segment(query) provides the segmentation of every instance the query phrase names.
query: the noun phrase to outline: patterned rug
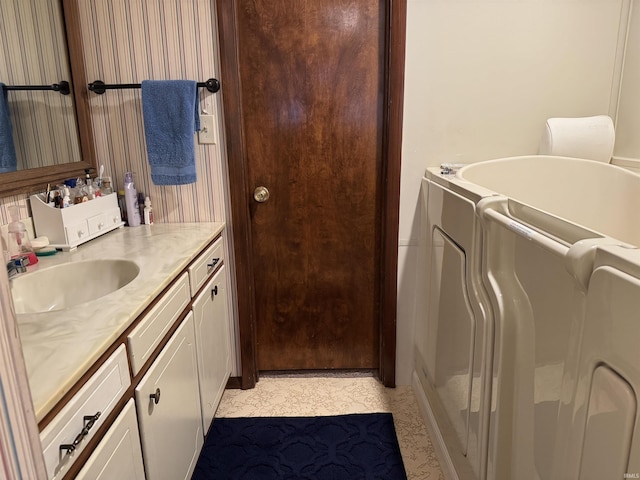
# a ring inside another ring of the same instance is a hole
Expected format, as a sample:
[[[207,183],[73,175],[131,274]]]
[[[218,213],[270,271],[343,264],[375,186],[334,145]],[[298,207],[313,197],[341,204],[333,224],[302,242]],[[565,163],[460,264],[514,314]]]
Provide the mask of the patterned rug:
[[[319,417],[277,417],[221,418],[215,419],[197,463],[192,480],[232,479],[253,480],[297,479],[330,480],[362,480],[366,479],[407,480],[394,427],[392,415],[388,413],[374,413]]]

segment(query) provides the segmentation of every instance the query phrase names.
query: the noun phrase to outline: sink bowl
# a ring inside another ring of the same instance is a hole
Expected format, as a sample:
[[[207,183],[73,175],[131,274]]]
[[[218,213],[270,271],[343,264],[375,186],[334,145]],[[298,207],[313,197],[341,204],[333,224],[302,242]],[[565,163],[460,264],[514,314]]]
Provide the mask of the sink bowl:
[[[68,263],[54,266],[28,273],[19,275],[11,281],[11,288],[14,305],[17,314],[50,312],[66,309],[107,295],[123,287],[136,278],[140,270],[137,264],[132,261],[117,259],[103,259]]]

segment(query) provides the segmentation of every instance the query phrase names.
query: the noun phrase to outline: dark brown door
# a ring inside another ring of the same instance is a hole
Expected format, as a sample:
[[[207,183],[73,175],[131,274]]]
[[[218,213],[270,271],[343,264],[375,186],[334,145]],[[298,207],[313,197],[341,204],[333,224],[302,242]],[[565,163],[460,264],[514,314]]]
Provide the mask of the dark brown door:
[[[258,378],[258,369],[376,368],[385,386],[395,386],[398,231],[401,157],[406,0],[354,1],[316,0],[221,0],[216,2],[220,38],[221,66],[230,202],[229,232],[233,235],[234,279],[237,302],[241,366],[241,377],[230,384],[252,389]],[[262,185],[270,190],[270,198],[263,202],[253,201],[254,190]]]
[[[265,202],[251,200],[250,209],[256,308],[257,361],[259,370],[351,368],[377,368],[379,363],[379,318],[377,314],[380,257],[379,232],[384,89],[384,7],[378,0],[243,0],[238,2],[238,37],[243,119],[250,188],[265,187],[270,193]]]

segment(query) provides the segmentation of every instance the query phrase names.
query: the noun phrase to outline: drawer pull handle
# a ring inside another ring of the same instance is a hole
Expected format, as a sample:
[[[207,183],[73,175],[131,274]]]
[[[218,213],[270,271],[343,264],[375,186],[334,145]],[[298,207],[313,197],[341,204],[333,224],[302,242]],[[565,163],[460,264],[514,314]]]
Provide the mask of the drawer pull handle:
[[[211,263],[207,264],[208,270],[209,272],[217,265],[220,260],[220,258],[213,258]]]
[[[73,443],[69,444],[60,444],[60,450],[66,450],[66,455],[71,455],[75,451],[78,446],[88,434],[91,429],[95,423],[101,415],[100,410],[94,415],[84,416],[83,418],[84,426],[80,433],[74,439]]]
[[[158,404],[160,400],[161,392],[159,388],[157,388],[155,392],[156,393],[150,394],[149,398],[153,400],[156,405]]]
[[[217,296],[218,292],[218,286],[216,285],[211,291],[211,297]]]

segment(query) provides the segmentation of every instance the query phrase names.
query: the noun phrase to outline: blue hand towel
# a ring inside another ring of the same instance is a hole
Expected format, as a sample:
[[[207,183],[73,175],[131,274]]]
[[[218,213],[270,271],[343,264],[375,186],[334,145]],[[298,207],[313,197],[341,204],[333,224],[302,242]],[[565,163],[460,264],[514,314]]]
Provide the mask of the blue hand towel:
[[[196,182],[196,172],[194,138],[194,133],[200,129],[198,109],[198,89],[195,81],[178,80],[152,81],[142,81],[142,103],[145,134],[148,158],[151,169],[151,178],[155,185],[178,185]]]
[[[16,171],[17,167],[17,160],[15,146],[13,140],[12,127],[7,92],[3,83],[0,83],[0,90],[2,90],[0,97],[0,173]]]

